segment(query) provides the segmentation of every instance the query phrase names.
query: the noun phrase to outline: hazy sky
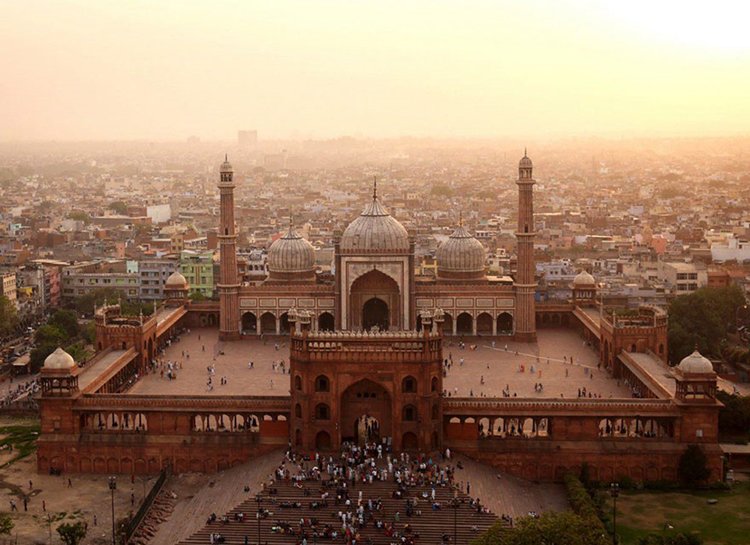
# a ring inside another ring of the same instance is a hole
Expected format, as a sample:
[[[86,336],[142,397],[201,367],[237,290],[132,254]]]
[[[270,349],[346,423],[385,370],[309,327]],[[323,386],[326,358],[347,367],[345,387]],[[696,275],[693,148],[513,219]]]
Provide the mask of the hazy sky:
[[[750,133],[750,2],[739,0],[669,0],[366,1],[210,0],[149,1],[107,0],[70,1],[0,0],[0,139],[183,139],[192,134],[205,139],[234,139],[238,128],[257,129],[261,138],[355,136],[553,137],[575,135],[720,135]]]

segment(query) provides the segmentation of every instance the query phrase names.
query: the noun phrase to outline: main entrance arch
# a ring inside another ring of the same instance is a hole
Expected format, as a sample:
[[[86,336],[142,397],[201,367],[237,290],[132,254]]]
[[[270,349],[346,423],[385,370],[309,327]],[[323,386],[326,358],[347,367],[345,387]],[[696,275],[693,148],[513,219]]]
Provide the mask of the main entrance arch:
[[[341,396],[341,417],[340,428],[342,432],[342,441],[360,443],[366,440],[381,440],[392,435],[391,396],[384,387],[368,379],[364,379],[348,387]]]
[[[362,329],[369,330],[375,327],[383,331],[388,330],[389,324],[389,309],[387,303],[381,299],[374,297],[364,303],[362,311]]]
[[[373,269],[354,280],[350,290],[349,305],[349,325],[351,329],[369,329],[376,325],[381,329],[401,329],[401,291],[398,284],[394,279],[377,269]]]

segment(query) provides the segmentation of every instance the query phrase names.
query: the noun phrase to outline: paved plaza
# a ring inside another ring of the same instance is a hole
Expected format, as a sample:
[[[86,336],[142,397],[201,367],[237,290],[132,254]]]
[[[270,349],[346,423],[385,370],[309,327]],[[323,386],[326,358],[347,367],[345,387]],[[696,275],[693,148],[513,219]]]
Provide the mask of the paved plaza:
[[[503,389],[511,396],[530,398],[577,398],[579,388],[603,398],[631,398],[628,388],[597,368],[598,356],[573,330],[559,329],[539,330],[537,344],[517,343],[498,338],[493,348],[491,340],[485,338],[469,339],[462,350],[456,338],[447,338],[444,348],[444,358],[452,358],[453,363],[444,382],[444,387],[451,396],[503,396]],[[286,339],[270,340],[251,339],[232,342],[219,342],[216,328],[191,330],[172,344],[161,357],[161,368],[143,377],[128,392],[132,394],[210,395],[289,395],[289,375],[281,371],[281,361],[288,368],[289,349]],[[168,379],[167,362],[173,362],[175,379]],[[209,375],[208,366],[214,367]]]

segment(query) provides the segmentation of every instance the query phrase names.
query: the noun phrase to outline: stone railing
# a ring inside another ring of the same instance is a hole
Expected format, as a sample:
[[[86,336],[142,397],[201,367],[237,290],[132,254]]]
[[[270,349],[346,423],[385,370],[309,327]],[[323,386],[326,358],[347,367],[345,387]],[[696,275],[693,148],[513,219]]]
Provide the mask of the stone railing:
[[[179,397],[168,395],[93,394],[85,394],[78,399],[74,406],[74,410],[82,411],[95,410],[109,410],[138,409],[144,411],[173,411],[198,410],[219,411],[228,410],[282,412],[289,412],[291,399],[287,396],[201,396]]]
[[[549,415],[570,413],[577,415],[584,413],[594,415],[622,413],[633,414],[652,414],[656,413],[670,416],[678,414],[678,408],[670,400],[656,399],[549,399],[523,398],[454,398],[443,398],[443,414],[447,416],[467,416],[501,413],[515,414],[526,412],[537,414],[542,413]]]

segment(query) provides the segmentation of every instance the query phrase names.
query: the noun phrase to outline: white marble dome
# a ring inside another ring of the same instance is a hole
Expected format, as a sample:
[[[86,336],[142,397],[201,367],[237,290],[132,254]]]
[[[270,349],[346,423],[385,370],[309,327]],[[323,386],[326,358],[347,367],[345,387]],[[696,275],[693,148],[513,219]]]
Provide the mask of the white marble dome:
[[[185,289],[187,286],[187,281],[185,277],[179,272],[175,271],[168,277],[165,283],[165,288],[181,289]]]
[[[573,284],[576,286],[590,286],[595,285],[596,282],[594,277],[586,270],[583,270],[574,277]]]
[[[402,224],[392,217],[380,203],[375,195],[373,200],[367,205],[359,217],[352,221],[343,233],[340,243],[341,250],[350,252],[359,250],[366,251],[380,250],[387,251],[408,252],[410,248],[409,234]]]
[[[59,347],[45,359],[43,367],[51,370],[70,369],[74,368],[76,365],[75,361],[72,356]]]
[[[460,225],[451,235],[448,239],[439,246],[436,253],[438,276],[447,276],[460,275],[464,277],[484,277],[485,269],[486,253],[483,244],[468,232],[464,226]]]
[[[697,349],[694,352],[682,359],[677,368],[684,374],[705,374],[714,373],[713,366],[710,361],[699,353]]]
[[[275,241],[271,245],[268,252],[268,266],[270,274],[277,273],[291,274],[302,273],[310,273],[314,271],[315,267],[315,250],[311,243],[306,240],[294,230],[293,226],[290,226],[286,234]]]

